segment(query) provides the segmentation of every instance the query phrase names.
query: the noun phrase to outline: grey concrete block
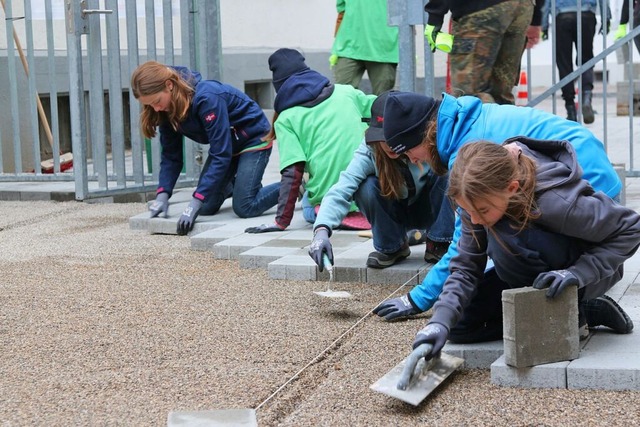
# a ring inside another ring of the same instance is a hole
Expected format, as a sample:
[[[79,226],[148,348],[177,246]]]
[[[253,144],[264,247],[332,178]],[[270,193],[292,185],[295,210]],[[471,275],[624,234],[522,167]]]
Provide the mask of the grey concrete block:
[[[300,280],[317,280],[317,267],[314,261],[309,256],[295,255],[288,255],[270,263],[269,262],[268,269],[269,277],[273,279]]]
[[[517,368],[507,365],[505,361],[505,356],[500,356],[491,366],[491,382],[496,385],[512,387],[533,388],[567,388],[567,367],[570,362],[566,361],[539,365],[531,367]]]
[[[274,241],[275,233],[269,233],[249,234],[243,233],[219,242],[213,245],[213,249],[214,257],[218,259],[237,259],[240,254],[252,248]]]
[[[579,356],[577,288],[573,287],[566,289],[556,298],[550,299],[545,296],[547,290],[539,290],[529,287],[506,290],[502,293],[503,314],[503,328],[505,364],[518,368],[574,359]]]
[[[168,414],[167,423],[167,427],[202,427],[206,426],[213,427],[235,426],[258,427],[255,409],[224,409],[222,410],[196,411],[172,411]]]
[[[215,228],[210,229],[197,234],[190,237],[191,249],[202,251],[213,251],[216,244],[228,239],[235,237],[242,233],[220,225]]]
[[[20,197],[20,192],[12,191],[0,191],[0,201],[17,201],[21,200]]]
[[[139,214],[130,218],[129,221],[129,225],[130,229],[135,230],[147,230],[148,226],[149,216],[149,212],[144,212],[146,213]]]
[[[615,390],[631,390],[640,391],[640,359],[636,353],[621,353],[613,351],[605,352],[596,355],[590,354],[585,351],[581,356],[581,358],[570,362],[567,368],[567,387],[571,389],[592,389]]]
[[[418,284],[418,277],[421,270],[425,263],[424,260],[418,260],[409,258],[401,262],[385,269],[379,269],[367,268],[366,272],[367,276],[367,283],[376,284],[405,284],[414,286]]]
[[[274,261],[284,256],[297,253],[299,249],[295,248],[263,246],[257,246],[238,255],[239,267],[246,269],[253,269],[262,268],[266,269],[269,263]]]
[[[465,359],[462,367],[470,369],[489,369],[496,360],[503,355],[504,349],[503,340],[496,341],[466,344],[457,344],[448,342],[444,347],[442,351],[448,354]]]

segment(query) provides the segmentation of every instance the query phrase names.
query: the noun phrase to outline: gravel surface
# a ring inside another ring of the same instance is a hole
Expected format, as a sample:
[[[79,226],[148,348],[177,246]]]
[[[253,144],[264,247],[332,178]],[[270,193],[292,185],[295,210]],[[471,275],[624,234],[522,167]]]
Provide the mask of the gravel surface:
[[[553,426],[638,425],[640,418],[640,392],[621,392],[501,388],[491,384],[489,370],[460,370],[417,408],[369,390],[369,386],[408,354],[413,336],[424,324],[427,316],[403,322],[388,323],[370,316],[332,344],[398,286],[339,284],[332,287],[351,292],[355,297],[348,300],[328,300],[312,294],[327,287],[325,282],[270,281],[265,270],[240,270],[237,262],[215,260],[210,253],[192,251],[187,237],[156,235],[130,230],[127,219],[145,210],[144,204],[105,204],[38,202],[0,202],[0,266],[3,276],[0,287],[0,426],[112,426],[165,426],[168,412],[237,408],[257,408],[259,426],[377,426],[450,425],[497,426],[536,425]],[[274,395],[275,391],[308,365],[306,369]]]

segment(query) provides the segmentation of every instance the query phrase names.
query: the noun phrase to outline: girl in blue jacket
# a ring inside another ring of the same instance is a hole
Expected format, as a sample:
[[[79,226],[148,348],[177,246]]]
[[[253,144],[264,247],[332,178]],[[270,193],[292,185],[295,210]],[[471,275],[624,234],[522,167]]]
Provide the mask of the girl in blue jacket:
[[[390,95],[386,102],[384,132],[387,143],[397,154],[405,154],[413,163],[426,161],[434,172],[442,175],[452,168],[460,148],[468,143],[485,140],[500,144],[508,139],[519,135],[536,139],[568,141],[575,149],[578,161],[584,173],[584,177],[596,191],[601,191],[613,199],[619,195],[622,184],[605,152],[603,144],[587,129],[579,124],[537,109],[508,105],[484,104],[477,98],[470,96],[455,97],[444,94],[436,115],[428,118],[425,107],[433,102],[432,98],[410,92],[398,92]],[[413,288],[406,296],[390,299],[376,308],[376,313],[388,320],[414,315],[429,310],[436,301],[449,274],[449,262],[457,253],[457,243],[460,236],[461,224],[460,219],[456,218],[455,232],[449,250],[429,272],[421,284]]]
[[[460,343],[502,339],[501,292],[506,289],[532,285],[537,289],[546,289],[546,298],[554,298],[577,285],[580,337],[588,337],[588,327],[605,326],[617,333],[626,334],[633,330],[633,322],[617,303],[604,294],[623,277],[623,263],[635,253],[640,243],[640,214],[617,203],[604,193],[597,191],[584,179],[573,147],[568,141],[550,141],[519,138],[504,145],[483,141],[463,146],[450,173],[448,195],[459,208],[462,224],[457,254],[449,263],[450,275],[434,308],[434,313],[426,327],[417,334],[413,348],[427,342],[435,347],[430,354],[437,354],[448,339]],[[490,273],[485,272],[489,256],[496,267]]]
[[[211,215],[217,213],[226,198],[233,195],[233,211],[241,218],[257,217],[277,204],[279,189],[279,182],[263,187],[261,181],[272,150],[272,143],[263,141],[270,128],[268,120],[256,102],[234,87],[212,80],[202,80],[199,73],[183,67],[170,67],[154,61],[149,61],[139,66],[132,74],[131,83],[132,92],[143,106],[141,114],[141,127],[145,138],[155,137],[158,126],[162,148],[157,197],[151,208],[151,217],[168,214],[168,202],[183,166],[183,137],[187,137],[199,144],[209,145],[208,155],[191,201],[178,220],[177,233],[182,236],[191,231],[198,214]]]

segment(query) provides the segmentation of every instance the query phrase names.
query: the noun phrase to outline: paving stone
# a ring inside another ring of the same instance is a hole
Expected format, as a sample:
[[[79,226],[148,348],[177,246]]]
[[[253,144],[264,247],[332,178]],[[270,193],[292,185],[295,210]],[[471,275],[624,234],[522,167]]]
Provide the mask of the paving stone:
[[[583,351],[580,358],[570,362],[567,368],[567,387],[571,389],[592,389],[615,390],[631,390],[640,391],[640,359],[637,353],[631,352],[627,353],[617,352],[622,346],[616,346],[616,351],[602,351],[595,354],[587,350]]]
[[[242,426],[251,427],[258,427],[256,413],[254,409],[227,409],[225,410],[197,411],[171,411],[168,416],[167,427],[238,427]]]
[[[498,358],[495,362],[491,364],[491,382],[496,385],[513,387],[532,388],[567,388],[567,367],[570,362],[568,361],[557,362],[529,367],[517,368],[507,365],[505,361],[505,355]]]
[[[446,353],[464,359],[463,367],[470,369],[489,369],[496,360],[504,354],[504,345],[502,340],[495,341],[467,344],[457,344],[448,342],[442,349]]]
[[[213,249],[214,257],[218,259],[229,259],[233,260],[237,259],[240,254],[255,247],[274,241],[274,233],[266,233],[252,234],[250,237],[243,233],[242,234],[223,240],[213,245]]]
[[[269,263],[287,255],[296,254],[299,250],[298,248],[263,246],[257,246],[239,254],[238,257],[239,264],[241,268],[252,269],[262,268],[266,269]]]
[[[297,255],[288,255],[270,263],[269,262],[268,269],[269,277],[273,279],[300,280],[317,280],[317,267],[314,261],[309,256]]]
[[[233,230],[223,226],[219,226],[196,234],[190,237],[191,249],[202,251],[213,251],[216,244],[244,233]]]
[[[546,290],[539,290],[529,287],[505,290],[502,294],[503,316],[504,355],[506,364],[518,368],[548,363],[576,359],[579,355],[578,315],[577,292],[577,287],[566,288],[557,298],[550,299],[546,297]]]

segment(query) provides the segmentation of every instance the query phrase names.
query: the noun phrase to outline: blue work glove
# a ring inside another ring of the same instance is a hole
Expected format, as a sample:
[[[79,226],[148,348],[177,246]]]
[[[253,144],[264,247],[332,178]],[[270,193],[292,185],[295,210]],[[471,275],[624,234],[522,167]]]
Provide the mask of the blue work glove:
[[[161,212],[165,218],[168,216],[168,210],[169,204],[168,202],[169,198],[169,194],[165,192],[157,194],[155,201],[151,204],[149,208],[150,212],[150,217],[152,218],[157,217]]]
[[[383,302],[373,309],[373,313],[389,321],[400,318],[408,317],[417,314],[418,314],[422,311],[412,304],[408,294],[399,297],[390,299]]]
[[[416,334],[413,345],[413,349],[415,349],[420,345],[426,343],[431,344],[433,348],[429,355],[425,356],[427,360],[439,354],[446,342],[449,332],[445,326],[439,323],[432,322],[430,323]]]
[[[436,48],[436,41],[437,35],[441,30],[442,25],[433,26],[435,25],[426,25],[425,28],[424,34],[432,52],[435,52]]]
[[[285,229],[281,227],[276,223],[272,224],[262,224],[258,226],[245,228],[245,233],[255,234],[271,232],[275,232],[284,231]]]
[[[309,254],[310,256],[318,266],[320,272],[322,272],[324,268],[323,257],[323,253],[326,253],[332,265],[334,261],[332,247],[329,237],[329,234],[327,229],[323,227],[319,227],[315,232],[311,243],[309,247]]]
[[[178,221],[177,226],[177,235],[185,235],[190,232],[193,228],[195,221],[202,206],[203,202],[198,199],[193,198],[186,209],[183,212]]]
[[[605,23],[601,23],[600,28],[598,33],[603,35],[603,31],[607,31],[605,33],[605,35],[609,34],[611,24],[610,19],[607,19],[606,22],[606,28],[604,24]]]
[[[567,270],[556,270],[554,271],[544,272],[539,274],[534,281],[532,286],[536,289],[542,289],[549,288],[546,293],[546,297],[553,298],[559,295],[563,290],[569,286],[576,285],[576,286],[580,283],[574,274]]]

